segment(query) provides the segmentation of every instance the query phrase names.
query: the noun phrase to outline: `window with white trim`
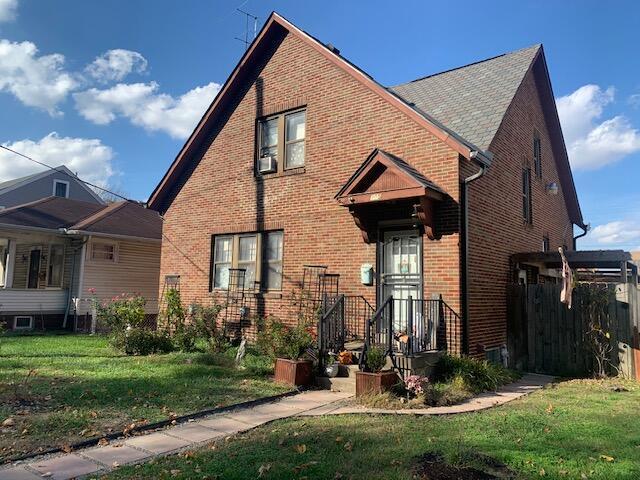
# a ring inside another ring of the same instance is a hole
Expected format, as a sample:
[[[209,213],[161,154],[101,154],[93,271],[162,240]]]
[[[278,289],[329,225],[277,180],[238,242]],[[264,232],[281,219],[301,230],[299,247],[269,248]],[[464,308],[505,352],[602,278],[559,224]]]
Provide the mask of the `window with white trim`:
[[[112,242],[99,242],[95,241],[91,243],[90,254],[90,259],[93,261],[116,263],[117,261],[117,255],[118,253],[117,244]]]
[[[69,182],[61,180],[54,179],[53,184],[53,195],[58,197],[67,198],[69,197]]]
[[[244,269],[244,288],[248,290],[280,290],[282,286],[283,231],[271,231],[255,233],[215,235],[212,239],[212,254],[210,278],[210,290],[228,288],[230,278],[229,269]]]
[[[14,316],[14,330],[29,330],[33,328],[33,316]]]
[[[60,244],[53,244],[49,246],[49,251],[47,271],[47,287],[62,287],[63,279],[65,251],[64,245]]]

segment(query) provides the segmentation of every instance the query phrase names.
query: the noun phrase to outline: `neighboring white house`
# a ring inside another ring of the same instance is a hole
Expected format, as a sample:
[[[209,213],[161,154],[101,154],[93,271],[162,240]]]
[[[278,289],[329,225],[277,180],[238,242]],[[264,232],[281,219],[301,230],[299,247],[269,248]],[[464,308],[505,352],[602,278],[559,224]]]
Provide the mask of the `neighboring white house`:
[[[41,172],[0,183],[0,208],[7,208],[35,201],[51,196],[55,196],[104,205],[105,203],[95,192],[76,177],[66,166],[62,165],[53,169],[48,169]]]
[[[147,299],[146,314],[153,315],[158,313],[158,296],[162,223],[158,214],[132,202],[119,202],[108,205],[85,202],[54,196],[0,211],[0,322],[5,322],[9,329],[46,329],[73,328],[78,317],[91,311],[92,299],[103,300],[125,293],[139,293]]]

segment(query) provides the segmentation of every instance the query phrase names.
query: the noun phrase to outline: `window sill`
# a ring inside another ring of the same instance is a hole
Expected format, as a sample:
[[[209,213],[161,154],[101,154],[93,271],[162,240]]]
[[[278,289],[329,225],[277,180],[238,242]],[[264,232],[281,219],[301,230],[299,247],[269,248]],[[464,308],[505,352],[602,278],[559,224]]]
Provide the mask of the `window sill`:
[[[277,291],[255,292],[245,291],[243,295],[250,296],[255,298],[276,299],[282,299],[282,291]],[[226,295],[228,290],[219,288],[215,288],[209,293],[213,295],[218,294],[222,294]]]
[[[269,179],[274,178],[285,177],[293,175],[304,174],[307,168],[303,167],[297,167],[299,168],[294,168],[282,171],[272,173],[264,174],[259,173],[255,175],[256,179]]]

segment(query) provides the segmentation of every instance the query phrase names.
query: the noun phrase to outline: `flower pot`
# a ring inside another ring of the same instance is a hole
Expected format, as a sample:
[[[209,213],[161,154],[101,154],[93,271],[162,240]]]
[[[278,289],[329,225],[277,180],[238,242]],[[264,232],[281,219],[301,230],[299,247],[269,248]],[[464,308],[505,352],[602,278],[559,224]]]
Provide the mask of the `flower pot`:
[[[277,357],[275,367],[275,382],[296,386],[306,386],[311,384],[313,379],[313,363],[309,360],[291,360]]]
[[[338,374],[340,365],[337,361],[333,363],[325,366],[325,375],[330,378],[335,378]]]
[[[399,377],[395,371],[383,371],[375,373],[364,372],[356,372],[356,397],[365,395],[378,394],[388,391],[399,382]]]

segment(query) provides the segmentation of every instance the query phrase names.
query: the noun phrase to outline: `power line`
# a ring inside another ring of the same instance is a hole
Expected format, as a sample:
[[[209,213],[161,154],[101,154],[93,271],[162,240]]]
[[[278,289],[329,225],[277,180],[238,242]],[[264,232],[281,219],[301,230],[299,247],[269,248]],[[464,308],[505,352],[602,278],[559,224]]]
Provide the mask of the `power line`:
[[[124,200],[130,202],[138,203],[119,194],[89,182],[81,179],[76,175],[70,174],[63,170],[59,170],[56,168],[44,163],[34,159],[22,153],[0,144],[0,148],[1,148],[14,154],[24,158],[49,169],[65,175],[93,188],[95,188],[115,196]]]

